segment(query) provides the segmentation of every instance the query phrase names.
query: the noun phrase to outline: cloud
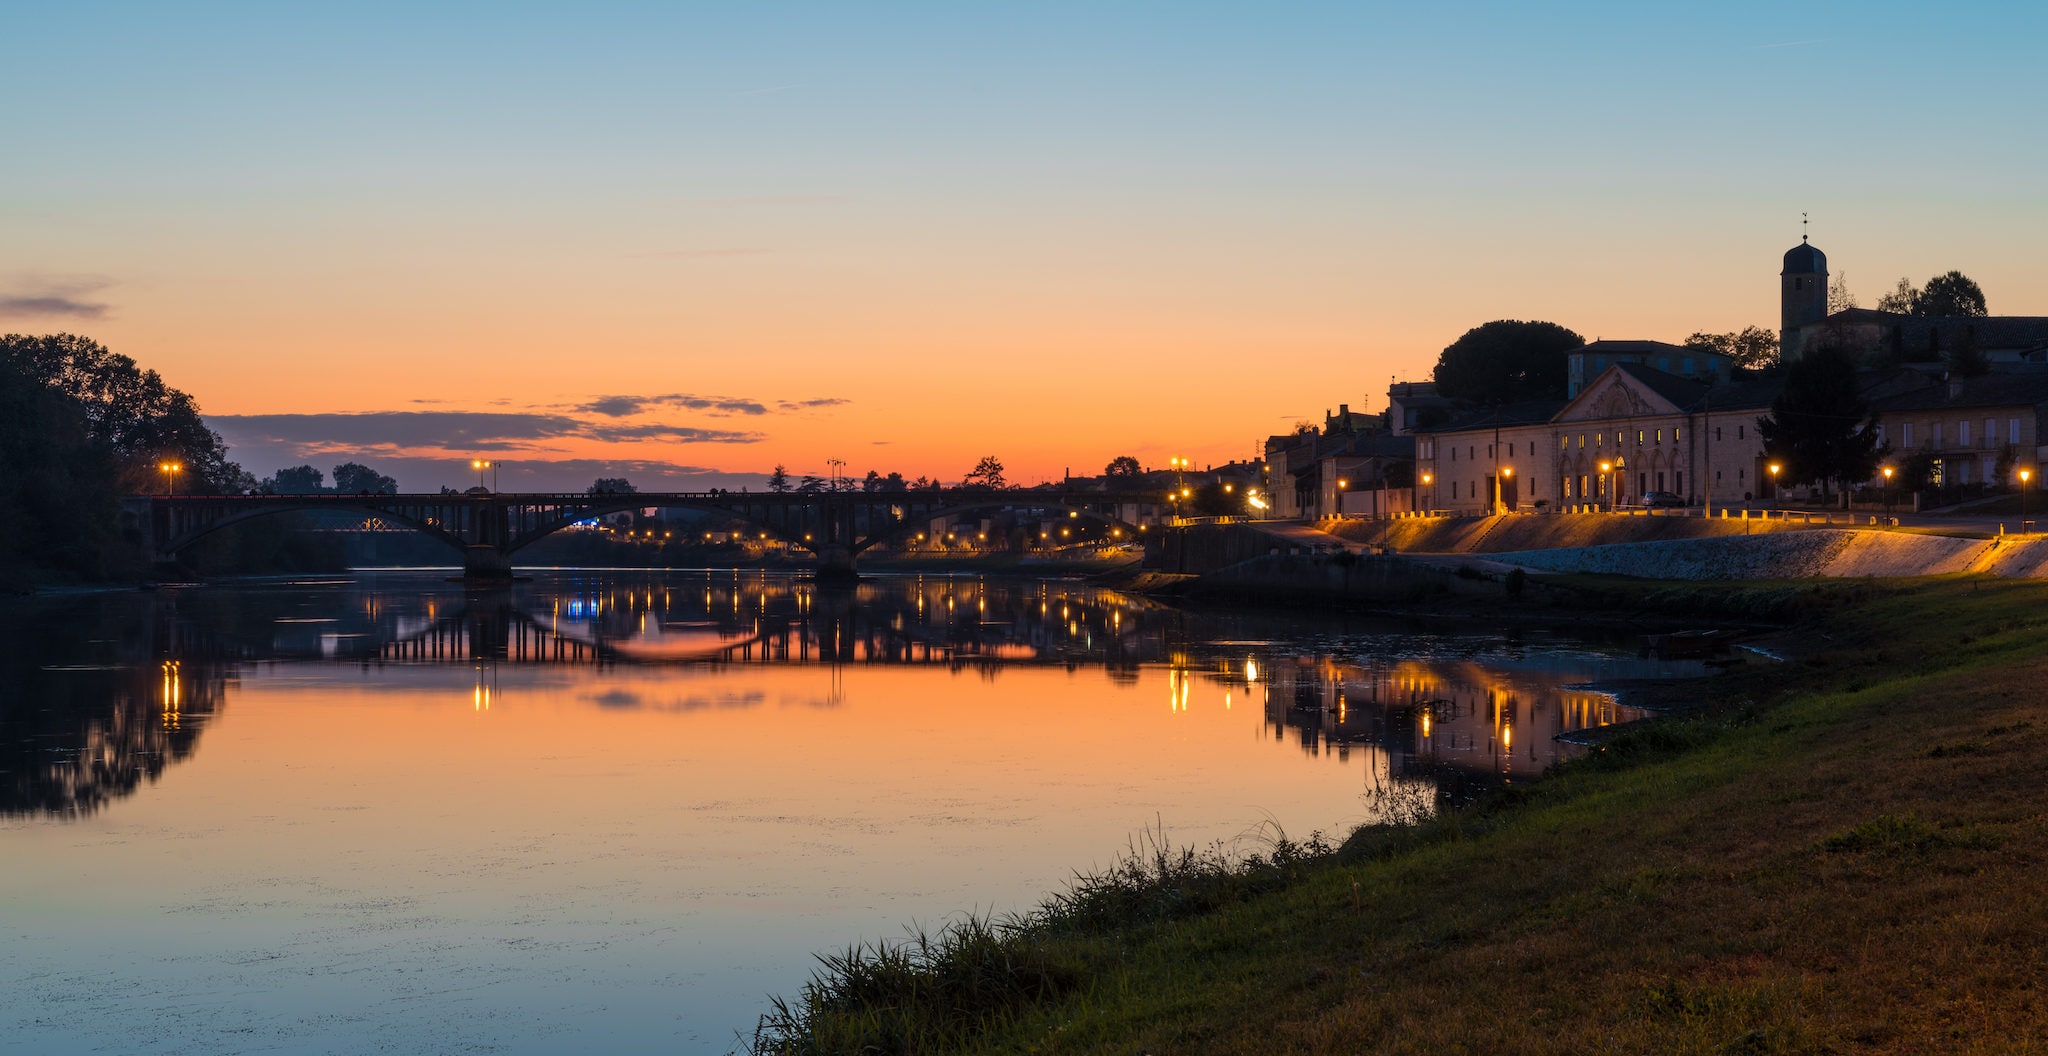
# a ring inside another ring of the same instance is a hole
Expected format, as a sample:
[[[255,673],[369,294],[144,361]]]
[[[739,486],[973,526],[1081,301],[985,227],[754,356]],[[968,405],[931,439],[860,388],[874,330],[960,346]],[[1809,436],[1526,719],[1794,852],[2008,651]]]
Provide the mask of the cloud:
[[[27,275],[19,278],[5,287],[0,287],[0,316],[30,317],[41,316],[60,316],[88,319],[104,318],[111,306],[102,302],[83,299],[88,295],[113,285],[112,280],[99,276],[53,276]]]
[[[340,453],[396,455],[431,450],[483,453],[534,451],[551,442],[582,439],[603,441],[656,440],[689,443],[748,444],[765,439],[759,432],[702,428],[681,423],[648,422],[625,425],[553,413],[410,410],[354,413],[211,415],[206,421],[234,447],[286,448],[301,452],[301,457]]]
[[[579,410],[615,417],[625,417],[640,413],[647,402],[646,398],[626,396],[607,396],[579,406]]]
[[[601,396],[588,403],[574,406],[573,410],[616,417],[626,417],[643,412],[654,406],[670,406],[692,410],[705,410],[717,415],[743,414],[748,415],[762,415],[768,412],[765,404],[751,399],[701,396],[686,394]]]
[[[803,401],[782,401],[779,405],[781,409],[790,410],[816,409],[843,405],[852,402],[844,398],[822,398]]]

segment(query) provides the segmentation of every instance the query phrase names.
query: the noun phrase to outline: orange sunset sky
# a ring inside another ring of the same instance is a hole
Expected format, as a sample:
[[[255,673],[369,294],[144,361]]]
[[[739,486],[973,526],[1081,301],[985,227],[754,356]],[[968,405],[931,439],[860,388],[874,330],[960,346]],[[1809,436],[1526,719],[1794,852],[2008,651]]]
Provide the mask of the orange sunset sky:
[[[1440,349],[1493,318],[1546,318],[1593,337],[1680,340],[1693,331],[1776,325],[1778,261],[1810,212],[1812,237],[1865,306],[1898,281],[1958,268],[1982,284],[1994,313],[2048,314],[2039,10],[1962,4],[1931,25],[1925,5],[1721,5],[1680,15],[1623,6],[1471,7],[1453,13],[1371,5],[816,5],[413,8],[372,4],[315,15],[264,7],[77,6],[8,15],[19,58],[0,71],[10,163],[0,167],[0,331],[89,334],[190,391],[250,472],[363,460],[416,491],[474,481],[471,458],[499,459],[505,488],[580,487],[601,474],[660,488],[756,486],[777,463],[796,474],[875,470],[956,479],[990,453],[1022,484],[1100,470],[1111,457],[1222,463],[1341,403],[1377,412],[1390,379],[1425,379]]]

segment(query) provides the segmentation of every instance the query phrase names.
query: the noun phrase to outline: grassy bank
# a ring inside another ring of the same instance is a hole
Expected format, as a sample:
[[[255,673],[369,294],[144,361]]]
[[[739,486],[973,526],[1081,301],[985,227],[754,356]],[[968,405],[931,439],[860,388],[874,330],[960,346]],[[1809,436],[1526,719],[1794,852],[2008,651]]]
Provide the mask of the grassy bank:
[[[1355,834],[1337,848],[1284,844],[1248,864],[1156,850],[1113,874],[1083,882],[1028,921],[970,924],[912,950],[851,952],[790,1005],[759,1047],[784,1052],[1190,1053],[2025,1052],[2048,1050],[2048,906],[2039,897],[2048,833],[2048,716],[2038,714],[2048,593],[2040,585],[1960,579],[1861,587],[1861,596],[1810,609],[1782,644],[1793,663],[1745,667],[1700,685],[1696,712],[1627,733],[1552,776],[1451,813]]]

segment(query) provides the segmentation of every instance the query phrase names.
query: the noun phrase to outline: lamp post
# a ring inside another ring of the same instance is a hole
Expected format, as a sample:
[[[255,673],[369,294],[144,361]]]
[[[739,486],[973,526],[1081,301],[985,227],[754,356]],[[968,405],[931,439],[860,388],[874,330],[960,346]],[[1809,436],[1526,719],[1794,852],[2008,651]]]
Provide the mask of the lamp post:
[[[479,472],[479,487],[483,487],[485,483],[484,470],[490,469],[490,490],[495,493],[497,489],[497,462],[490,460],[473,459],[472,466]]]
[[[1771,482],[1771,493],[1770,498],[1773,504],[1778,503],[1778,477],[1782,468],[1780,463],[1772,462],[1767,467]]]
[[[181,463],[171,461],[167,461],[160,464],[159,471],[164,474],[166,481],[167,496],[174,496],[176,476],[183,468]]]
[[[1343,496],[1348,486],[1348,478],[1339,478],[1336,483],[1335,508],[1334,513],[1340,518],[1343,514]]]
[[[2027,530],[2026,510],[2027,502],[2027,486],[2033,471],[2029,468],[2021,468],[2018,473],[2021,485],[2020,494],[2021,530],[2022,534],[2026,534]]]
[[[1613,467],[1611,462],[1603,460],[1598,464],[1601,476],[1601,496],[1604,500],[1608,512],[1612,512],[1614,503],[1611,488],[1611,481],[1610,477]]]
[[[1434,503],[1433,479],[1433,473],[1425,471],[1421,475],[1421,485],[1429,489],[1431,500],[1430,506],[1433,510]],[[1413,504],[1415,496],[1411,494],[1411,505]]]
[[[1891,488],[1895,471],[1893,466],[1885,465],[1881,470],[1885,483],[1884,502],[1887,516],[1892,512],[1893,501]]]
[[[1504,498],[1505,490],[1505,482],[1511,482],[1515,471],[1511,465],[1502,468],[1496,479],[1496,502],[1497,512],[1504,513],[1508,511]]]
[[[846,463],[843,459],[832,458],[826,460],[833,470],[832,481],[832,491],[839,491],[842,478],[842,470]]]

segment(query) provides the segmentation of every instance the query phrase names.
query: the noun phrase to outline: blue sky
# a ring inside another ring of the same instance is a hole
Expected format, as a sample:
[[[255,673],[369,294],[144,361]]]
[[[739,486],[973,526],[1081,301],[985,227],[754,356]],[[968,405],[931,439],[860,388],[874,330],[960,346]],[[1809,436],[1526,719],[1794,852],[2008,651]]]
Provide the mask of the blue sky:
[[[0,136],[14,148],[0,178],[0,329],[86,331],[163,372],[217,416],[393,413],[418,400],[477,413],[554,408],[608,396],[681,392],[837,408],[766,424],[757,442],[709,447],[674,438],[717,423],[673,416],[615,455],[736,476],[867,453],[910,475],[954,473],[991,448],[1038,476],[1132,452],[1148,463],[1240,457],[1256,437],[1340,402],[1379,408],[1388,377],[1423,377],[1443,344],[1490,318],[1549,318],[1593,336],[1661,338],[1775,322],[1775,258],[1799,237],[1799,214],[1866,304],[1897,280],[1960,268],[1984,285],[1994,311],[2044,313],[2044,16],[2038,4],[1211,5],[1169,4],[346,5],[19,5],[0,18],[12,50],[0,73]],[[1070,407],[1064,436],[954,397],[994,389]],[[605,458],[606,451],[540,446],[528,461]],[[456,463],[456,437],[417,456]]]

